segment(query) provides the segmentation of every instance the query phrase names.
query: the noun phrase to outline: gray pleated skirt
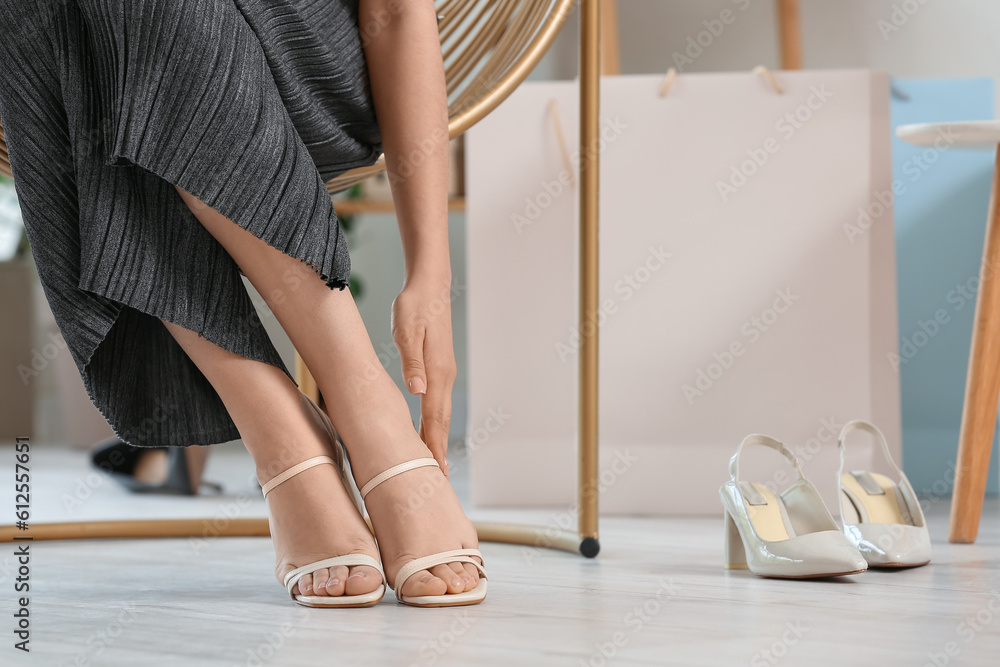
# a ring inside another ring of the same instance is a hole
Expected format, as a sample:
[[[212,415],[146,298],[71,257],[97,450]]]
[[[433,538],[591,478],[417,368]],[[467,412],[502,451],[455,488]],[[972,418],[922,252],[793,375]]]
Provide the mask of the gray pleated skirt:
[[[347,245],[323,181],[354,167],[373,164],[382,152],[358,23],[358,0],[0,0],[0,112],[20,204],[44,292],[91,398],[119,437],[136,446],[215,444],[240,437],[216,391],[160,322],[161,318],[194,331],[231,352],[280,367],[291,377],[258,318],[235,263],[182,202],[173,185],[188,191],[270,245],[306,263],[334,290],[346,287],[350,265]]]

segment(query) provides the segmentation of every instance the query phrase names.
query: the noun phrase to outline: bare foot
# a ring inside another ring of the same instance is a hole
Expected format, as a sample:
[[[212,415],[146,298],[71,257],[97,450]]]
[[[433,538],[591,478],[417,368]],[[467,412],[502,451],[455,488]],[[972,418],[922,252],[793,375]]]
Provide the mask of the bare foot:
[[[283,586],[285,574],[298,567],[334,556],[350,554],[366,554],[378,560],[379,554],[374,537],[349,496],[336,466],[328,464],[314,466],[294,476],[275,487],[268,493],[269,523],[276,554],[275,576]],[[258,479],[263,483],[295,464],[315,456],[328,455],[337,460],[334,449],[336,445],[324,414],[320,416],[309,407],[303,394],[303,413],[311,431],[296,438],[291,436],[280,446],[284,448],[272,459],[271,470],[263,471],[258,467]],[[292,594],[323,596],[358,595],[375,591],[383,582],[378,570],[369,566],[337,566],[330,568],[322,568],[303,576],[293,588]]]
[[[479,572],[472,563],[454,562],[440,565],[414,573],[398,589],[395,577],[400,568],[411,560],[440,552],[468,548],[478,548],[478,537],[474,525],[466,516],[449,481],[437,466],[429,466],[409,470],[383,482],[365,496],[365,504],[375,530],[387,579],[391,587],[407,596],[444,595],[474,590],[479,582]],[[375,438],[381,445],[378,458],[392,460],[399,463],[413,459],[431,457],[430,451],[411,427]],[[366,465],[360,462],[360,454],[355,447],[352,456],[355,478],[361,486],[389,465],[375,471],[370,463]]]

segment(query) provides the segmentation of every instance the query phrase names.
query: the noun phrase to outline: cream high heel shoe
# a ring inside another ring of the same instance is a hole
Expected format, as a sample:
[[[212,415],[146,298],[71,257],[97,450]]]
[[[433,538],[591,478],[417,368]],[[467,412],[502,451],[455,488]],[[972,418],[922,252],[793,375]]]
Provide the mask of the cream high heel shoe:
[[[885,437],[875,425],[857,419],[844,425],[838,440],[841,461],[838,476],[840,487],[840,509],[843,531],[872,567],[910,567],[924,565],[930,562],[932,549],[927,525],[919,502],[906,476],[892,459]],[[857,470],[844,473],[846,435],[855,430],[862,430],[874,435],[880,445],[883,454],[898,482],[878,473]]]
[[[379,560],[365,554],[347,554],[317,561],[294,569],[286,574],[283,582],[292,600],[302,605],[310,607],[367,607],[378,603],[384,596],[386,588],[386,578]],[[375,590],[366,594],[333,596],[310,596],[292,593],[293,589],[302,577],[317,570],[341,565],[347,566],[366,565],[374,568],[381,574],[382,584]],[[331,441],[336,443],[333,452],[336,458],[326,455],[314,457],[301,462],[280,473],[262,485],[262,492],[265,499],[270,491],[292,477],[316,465],[329,464],[335,465],[356,509],[364,516],[364,510],[361,498],[351,476],[347,471],[345,460],[346,454],[343,445],[339,440],[328,418],[310,398],[302,396],[317,414],[331,435]]]
[[[457,549],[438,553],[412,560],[404,564],[396,574],[393,589],[399,602],[408,605],[422,607],[441,607],[470,605],[480,603],[485,599],[487,591],[487,575],[483,565],[472,556],[484,559],[479,549]],[[475,589],[461,593],[432,596],[405,596],[400,591],[408,578],[419,571],[450,562],[472,563],[480,572],[480,581]],[[362,500],[380,484],[397,475],[419,467],[430,466],[440,467],[435,458],[420,458],[401,463],[380,473],[367,482],[361,490]]]
[[[868,568],[865,559],[840,530],[812,483],[804,477],[796,457],[784,444],[766,435],[751,434],[742,441],[730,462],[731,480],[721,487],[720,492],[726,515],[725,543],[726,567],[730,569],[748,569],[759,576],[785,578],[827,577],[862,573]],[[792,463],[797,477],[795,482],[778,496],[763,484],[739,481],[739,457],[745,445],[763,445],[779,451]]]

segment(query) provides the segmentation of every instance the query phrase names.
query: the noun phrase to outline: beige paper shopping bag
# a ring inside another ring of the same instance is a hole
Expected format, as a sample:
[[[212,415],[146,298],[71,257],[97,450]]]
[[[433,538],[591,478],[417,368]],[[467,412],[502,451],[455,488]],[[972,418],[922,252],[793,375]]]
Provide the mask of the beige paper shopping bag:
[[[728,477],[728,460],[745,434],[763,431],[799,451],[805,470],[836,514],[836,431],[849,419],[870,419],[884,430],[899,461],[899,380],[887,357],[896,347],[896,304],[887,76],[866,71],[775,72],[781,93],[753,73],[681,74],[662,98],[659,75],[606,77],[602,80],[601,145],[601,309],[586,319],[600,330],[601,508],[614,513],[719,514],[718,488]],[[576,481],[577,259],[576,192],[559,177],[565,169],[549,104],[557,98],[564,132],[572,147],[578,134],[576,82],[527,83],[467,135],[470,427],[473,500],[479,505],[542,504],[573,508]],[[781,487],[789,481],[777,457],[767,450],[748,453],[743,476]],[[850,443],[848,467],[882,469],[867,443]]]

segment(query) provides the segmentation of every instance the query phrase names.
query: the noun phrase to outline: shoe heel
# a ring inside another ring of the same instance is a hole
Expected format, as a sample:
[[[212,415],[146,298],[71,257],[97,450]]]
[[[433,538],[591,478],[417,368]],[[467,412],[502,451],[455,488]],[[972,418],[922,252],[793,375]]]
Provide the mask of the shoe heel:
[[[724,552],[725,556],[724,568],[728,569],[748,569],[744,545],[734,520],[727,510],[725,516]]]

